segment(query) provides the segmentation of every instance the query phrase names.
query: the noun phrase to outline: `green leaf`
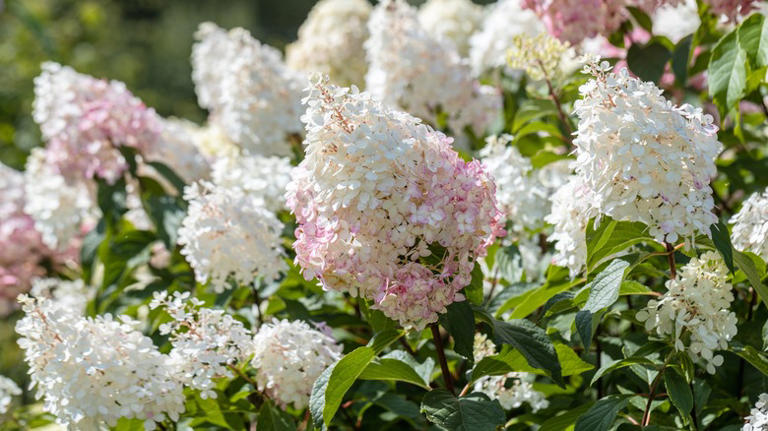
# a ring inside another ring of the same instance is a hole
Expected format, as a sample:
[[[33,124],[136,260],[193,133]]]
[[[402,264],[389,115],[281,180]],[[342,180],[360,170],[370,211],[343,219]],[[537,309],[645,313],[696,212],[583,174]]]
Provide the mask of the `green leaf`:
[[[164,164],[160,162],[154,161],[150,161],[146,163],[151,166],[173,186],[177,190],[179,194],[183,194],[183,190],[185,186],[185,181],[174,172],[171,168]]]
[[[571,431],[574,429],[576,421],[592,406],[592,403],[587,403],[568,411],[563,414],[551,418],[542,423],[538,431]]]
[[[126,185],[125,181],[122,177],[112,185],[102,180],[98,180],[97,195],[97,204],[102,213],[108,227],[116,225],[124,213],[128,211],[126,202],[127,198]]]
[[[474,335],[475,327],[474,313],[470,305],[467,301],[451,303],[447,308],[447,313],[440,315],[439,320],[440,323],[452,337],[454,341],[454,351],[459,354],[467,358],[473,358]]]
[[[760,258],[753,254],[746,252],[734,251],[733,259],[736,265],[746,276],[751,285],[755,290],[765,305],[768,306],[768,288],[761,281],[765,273],[765,269],[764,264]]]
[[[147,214],[157,228],[157,234],[169,250],[175,249],[178,230],[186,214],[186,209],[184,203],[177,198],[173,196],[142,193],[142,202]]]
[[[279,409],[275,408],[269,400],[266,400],[259,409],[258,420],[256,424],[256,431],[296,431],[296,426],[291,416]]]
[[[401,336],[401,331],[389,330],[376,335],[367,346],[357,348],[326,369],[314,383],[309,404],[310,410],[315,426],[319,428],[323,425],[328,426],[336,413],[344,396],[348,390],[377,354]]]
[[[469,302],[475,305],[482,305],[484,300],[483,289],[484,275],[480,266],[479,263],[476,262],[471,273],[471,280],[469,285],[464,288],[464,293]]]
[[[615,420],[617,415],[626,405],[628,401],[627,397],[616,395],[609,395],[599,400],[584,414],[576,421],[575,431],[608,431]]]
[[[768,361],[762,353],[758,351],[753,347],[748,345],[743,345],[737,342],[732,342],[728,349],[747,361],[763,374],[768,376]]]
[[[637,222],[618,222],[611,219],[605,219],[595,231],[591,229],[592,223],[588,226],[587,237],[587,268],[590,270],[599,265],[603,260],[624,250],[634,245],[647,241],[652,241],[653,239],[648,233],[648,229],[644,224]]]
[[[602,309],[610,306],[615,303],[619,296],[620,287],[623,280],[625,270],[629,267],[629,263],[620,259],[616,259],[609,264],[605,269],[596,276],[592,282],[588,284],[590,293],[586,303],[582,309],[592,313],[596,313]]]
[[[651,81],[657,83],[663,74],[665,66],[671,57],[671,53],[664,45],[657,41],[654,41],[644,46],[637,44],[632,44],[628,50],[626,59],[629,69],[640,78],[645,81]]]
[[[768,22],[763,14],[753,14],[742,22],[737,30],[737,34],[740,47],[744,50],[749,61],[755,69],[762,67],[768,66]]]
[[[576,313],[575,320],[575,325],[579,336],[585,349],[587,349],[591,346],[591,342],[593,331],[593,322],[594,316],[590,311],[586,310],[581,310]]]
[[[716,248],[720,253],[726,265],[731,272],[735,272],[733,260],[733,252],[734,250],[732,245],[728,228],[720,221],[716,224],[711,224],[710,229],[713,242]]]
[[[690,413],[693,408],[693,395],[690,387],[683,376],[682,376],[673,368],[668,368],[664,374],[664,380],[666,389],[671,401],[686,420],[686,422],[690,421]]]
[[[428,390],[430,389],[429,382],[424,380],[409,364],[400,360],[391,358],[382,358],[378,359],[374,359],[363,371],[358,378],[362,380],[402,381],[414,384]]]
[[[677,43],[672,55],[671,67],[678,85],[685,86],[687,79],[687,75],[688,65],[690,61],[690,55],[693,35],[688,35]]]
[[[732,31],[721,39],[712,50],[708,70],[709,92],[719,107],[722,113],[729,111],[745,94],[748,70],[747,55],[740,45],[738,39],[737,31]]]
[[[584,361],[568,346],[562,343],[556,342],[554,343],[559,363],[562,368],[562,375],[567,376],[576,375],[594,369],[594,366]]]
[[[445,390],[439,389],[428,392],[423,399],[421,409],[429,421],[435,424],[438,428],[450,431],[494,431],[507,420],[505,414],[498,401],[492,401],[483,393],[472,393],[459,399]]]
[[[651,360],[645,357],[629,357],[604,364],[594,375],[590,383],[592,385],[603,376],[619,369],[635,365],[645,365],[652,366],[655,364]]]
[[[494,320],[494,334],[497,344],[507,344],[518,350],[526,359],[530,366],[548,371],[553,380],[557,383],[562,385],[562,370],[554,346],[545,331],[528,320],[522,319],[507,321]]]

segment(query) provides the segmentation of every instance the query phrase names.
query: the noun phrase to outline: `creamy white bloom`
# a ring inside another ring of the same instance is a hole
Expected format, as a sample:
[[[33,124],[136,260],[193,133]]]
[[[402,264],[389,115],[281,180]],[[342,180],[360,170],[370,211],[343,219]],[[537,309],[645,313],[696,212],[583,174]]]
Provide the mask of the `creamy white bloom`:
[[[307,406],[314,382],[326,368],[341,357],[342,348],[330,335],[312,328],[304,321],[274,320],[261,326],[253,339],[254,355],[251,364],[257,371],[257,379],[258,389],[265,392],[269,397],[284,407],[288,404],[292,404],[294,408],[301,409]]]
[[[14,381],[4,376],[0,375],[0,415],[7,413],[12,400],[12,396],[17,396],[22,394],[21,390]]]
[[[187,182],[191,182],[207,178],[210,173],[210,167],[206,159],[196,144],[195,139],[199,129],[197,125],[189,121],[171,118],[162,120],[162,132],[159,141],[144,156],[149,161],[154,161],[163,163],[170,167],[174,172]]]
[[[502,104],[499,91],[492,87],[483,86],[471,76],[470,68],[461,58],[453,45],[436,40],[429,36],[419,23],[416,10],[402,0],[384,0],[375,7],[368,24],[371,36],[365,45],[369,68],[366,78],[366,88],[375,98],[389,105],[398,107],[436,126],[441,113],[447,114],[446,125],[459,136],[467,125],[480,135],[498,115]]]
[[[232,157],[222,157],[214,163],[212,177],[213,183],[222,187],[239,187],[248,194],[264,202],[264,206],[273,213],[286,209],[285,196],[286,188],[291,179],[291,167],[290,159],[276,156],[268,157],[257,155],[241,155]]]
[[[746,422],[741,431],[764,431],[768,429],[768,393],[763,393],[759,395],[758,400],[750,411],[750,415],[745,418]]]
[[[697,4],[695,0],[685,0],[676,5],[667,2],[655,10],[652,16],[652,27],[654,35],[662,35],[667,37],[674,43],[695,32],[698,28],[701,22],[699,17]]]
[[[539,169],[534,171],[530,159],[522,155],[516,147],[509,145],[513,138],[511,135],[488,136],[486,145],[480,152],[481,160],[495,180],[497,201],[506,218],[510,222],[517,237],[523,237],[542,228],[545,224],[544,217],[551,212],[549,198],[566,180],[569,173],[568,162],[564,161],[551,163]]]
[[[299,29],[297,41],[286,47],[286,63],[291,69],[308,72],[318,72],[329,76],[332,81],[340,85],[363,85],[367,66],[363,44],[368,39],[369,33],[366,25],[372,8],[367,0],[322,0],[316,3]]]
[[[36,228],[42,235],[44,241],[50,248],[62,248],[67,246],[71,240],[82,234],[82,227],[93,222],[98,219],[100,212],[96,206],[93,193],[88,184],[74,179],[68,181],[56,171],[55,167],[46,162],[46,150],[39,148],[35,148],[27,159],[24,188],[26,200],[24,211],[34,219]]]
[[[114,427],[120,418],[143,420],[145,430],[155,429],[156,423],[168,419],[176,421],[184,410],[184,396],[181,385],[174,378],[166,356],[161,354],[148,338],[137,329],[140,323],[124,316],[114,319],[110,314],[93,318],[84,318],[55,305],[48,299],[34,299],[22,294],[19,299],[26,314],[16,325],[16,331],[21,337],[17,342],[24,351],[32,383],[37,389],[37,397],[44,399],[43,409],[55,416],[58,423],[73,429],[96,430],[102,424]]]
[[[474,384],[474,391],[483,393],[493,400],[498,400],[502,407],[507,410],[521,407],[523,403],[529,404],[534,412],[548,407],[549,403],[544,394],[534,389],[532,383],[534,376],[523,372],[511,372],[504,375],[483,377]],[[474,341],[474,353],[475,363],[486,357],[496,354],[495,346],[492,341],[488,340],[485,334],[476,333]],[[507,383],[511,378],[512,384]]]
[[[258,276],[268,280],[275,279],[286,267],[283,257],[280,235],[283,226],[273,213],[265,208],[262,201],[255,198],[238,187],[219,187],[207,182],[199,182],[185,188],[184,198],[189,202],[188,212],[179,231],[178,243],[182,246],[181,252],[187,259],[194,270],[197,280],[202,283],[209,282],[216,292],[221,292],[231,287],[230,280],[240,284],[249,284]]]
[[[192,58],[193,71],[192,76],[200,105],[211,112],[211,122],[216,122],[230,139],[246,150],[256,154],[291,156],[291,135],[300,135],[303,129],[299,120],[301,111],[301,91],[306,85],[306,78],[286,67],[279,51],[256,40],[245,29],[235,28],[228,32],[211,23],[202,23],[195,36],[198,41],[193,47]]]
[[[471,67],[475,75],[479,75],[488,70],[506,66],[508,51],[512,45],[516,36],[523,35],[532,37],[545,32],[546,30],[538,15],[533,11],[522,7],[522,0],[501,0],[486,7],[487,12],[478,32],[472,35],[469,41],[470,47],[469,55]]]
[[[477,31],[483,18],[483,8],[469,0],[429,0],[420,7],[418,17],[421,24],[428,34],[438,40],[447,41],[453,44],[461,56],[466,57],[469,51],[469,37]]]
[[[706,365],[706,370],[713,375],[717,367],[723,364],[722,355],[715,355],[714,351],[727,349],[728,343],[737,333],[737,317],[729,308],[734,298],[731,284],[727,282],[728,270],[719,254],[715,252],[706,252],[697,258],[693,258],[679,271],[677,279],[666,281],[667,292],[657,300],[650,300],[645,309],[638,312],[636,316],[639,321],[644,322],[647,330],[652,331],[663,337],[672,336],[677,351],[684,351],[695,361],[702,360]]]
[[[600,212],[616,220],[639,221],[648,225],[650,234],[658,241],[676,242],[680,237],[691,237],[698,232],[710,233],[709,226],[718,220],[712,212],[714,205],[709,181],[718,173],[714,161],[723,146],[717,139],[717,127],[712,124],[712,117],[689,105],[676,106],[662,96],[662,91],[651,82],[643,82],[629,75],[625,68],[616,74],[610,73],[608,63],[604,61],[601,65],[591,64],[584,69],[595,77],[580,87],[582,99],[575,102],[575,111],[579,118],[578,132],[574,141],[577,157],[574,168],[594,194],[596,206]]]
[[[199,391],[202,398],[216,398],[214,378],[233,376],[227,367],[246,360],[251,349],[252,336],[242,323],[220,309],[207,308],[202,301],[196,298],[190,298],[190,292],[176,292],[170,297],[167,291],[156,292],[150,304],[151,309],[162,308],[171,316],[173,320],[160,326],[159,330],[162,335],[169,335],[172,349],[169,355],[169,365],[173,370],[173,375],[184,385]]]
[[[758,255],[764,259],[768,259],[768,189],[762,193],[755,193],[743,202],[742,207],[729,221],[733,224],[731,236],[733,244],[738,250],[752,252]]]
[[[94,288],[85,284],[81,279],[68,280],[53,278],[38,278],[33,281],[30,295],[36,298],[44,298],[49,299],[52,307],[57,307],[78,316],[84,316],[88,302],[94,298],[96,293]]]
[[[547,239],[555,243],[555,253],[552,259],[554,264],[569,268],[572,277],[579,273],[586,263],[587,256],[586,231],[589,219],[596,216],[597,212],[593,204],[593,196],[591,191],[579,176],[574,175],[551,196],[552,205],[550,214],[545,217],[546,221],[554,226],[554,231]]]

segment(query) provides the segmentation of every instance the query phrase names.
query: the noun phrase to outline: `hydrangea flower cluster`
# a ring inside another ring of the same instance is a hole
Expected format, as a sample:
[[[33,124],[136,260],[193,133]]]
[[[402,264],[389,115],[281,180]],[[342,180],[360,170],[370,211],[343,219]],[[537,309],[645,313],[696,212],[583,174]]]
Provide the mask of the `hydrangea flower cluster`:
[[[122,82],[101,80],[75,72],[72,68],[47,61],[42,66],[42,73],[35,80],[35,98],[33,108],[33,118],[39,124],[43,137],[47,142],[47,161],[55,166],[67,178],[101,178],[111,183],[118,179],[127,167],[127,162],[117,148],[122,146],[134,148],[143,153],[152,148],[159,141],[162,125],[159,116],[130,93]]]
[[[626,20],[630,15],[626,7],[637,7],[650,14],[658,7],[664,4],[677,5],[681,0],[522,0],[525,7],[536,12],[545,24],[550,34],[562,40],[576,44],[581,42],[585,39],[601,35],[608,36],[619,28],[622,22]]]
[[[640,221],[649,226],[649,232],[658,241],[676,242],[679,237],[691,237],[697,232],[709,233],[709,226],[718,220],[712,212],[714,205],[709,181],[718,173],[714,161],[723,146],[717,139],[717,129],[711,116],[689,105],[675,106],[662,96],[662,91],[653,84],[630,76],[625,68],[615,74],[607,71],[611,68],[607,63],[586,65],[585,70],[595,77],[579,88],[582,99],[575,101],[574,109],[579,118],[578,131],[574,142],[577,157],[574,168],[594,194],[594,202],[599,212],[617,220]]]
[[[736,22],[741,17],[746,16],[759,5],[759,0],[704,0],[705,3],[709,5],[713,14],[720,16],[725,16],[730,22]]]
[[[43,298],[48,299],[51,303],[51,307],[57,307],[74,315],[80,316],[84,316],[88,302],[94,298],[96,292],[91,286],[87,286],[81,279],[70,280],[66,280],[54,278],[38,278],[33,281],[30,295],[36,298]]]
[[[587,257],[586,230],[590,218],[598,215],[593,202],[594,198],[592,192],[584,183],[581,177],[574,175],[551,196],[552,205],[550,214],[544,219],[553,226],[553,233],[548,237],[549,241],[555,242],[555,253],[552,260],[554,264],[568,268],[572,277],[579,273],[586,263]]]
[[[186,182],[191,182],[207,178],[210,173],[210,167],[205,157],[196,144],[196,135],[199,129],[195,124],[185,120],[173,119],[162,120],[163,127],[161,137],[158,143],[145,155],[147,160],[161,162],[167,165]]]
[[[375,7],[368,24],[371,36],[365,45],[369,66],[366,81],[367,90],[377,99],[389,105],[398,107],[434,125],[438,124],[440,113],[447,114],[447,126],[458,135],[468,126],[480,134],[498,116],[501,106],[501,97],[498,90],[493,87],[480,85],[472,76],[470,68],[460,57],[454,46],[431,38],[419,22],[416,9],[401,0],[384,0]]]
[[[519,35],[513,38],[511,46],[507,54],[508,66],[513,69],[524,70],[531,79],[537,81],[544,80],[555,81],[560,79],[569,72],[568,67],[576,63],[574,51],[567,42],[562,42],[545,33],[541,33],[533,37],[525,35]]]
[[[483,8],[469,0],[429,0],[420,7],[418,17],[423,28],[434,39],[451,43],[462,57],[467,57],[469,50],[469,37],[478,30],[483,17]]]
[[[201,181],[185,188],[184,197],[189,203],[188,212],[178,232],[178,242],[182,247],[181,252],[193,268],[197,280],[202,283],[209,282],[216,292],[221,292],[231,287],[229,280],[242,284],[249,284],[258,276],[268,280],[276,279],[286,266],[284,261],[280,235],[283,226],[273,213],[263,206],[263,202],[238,187],[224,187]]]
[[[232,157],[222,157],[213,164],[212,180],[217,186],[226,187],[239,187],[248,194],[259,200],[263,201],[263,205],[272,212],[277,212],[286,209],[285,196],[287,185],[290,181],[292,167],[289,158],[272,156],[268,157],[257,155],[243,155]]]
[[[750,415],[745,418],[745,423],[741,431],[762,431],[768,429],[768,393],[763,393],[759,395],[758,400],[750,411]]]
[[[315,381],[325,369],[341,357],[342,348],[330,335],[312,328],[304,321],[275,320],[261,326],[253,339],[254,355],[251,364],[257,371],[257,379],[258,388],[283,407],[291,403],[294,408],[301,409],[306,407]]]
[[[764,259],[768,259],[768,189],[761,193],[755,193],[743,202],[741,209],[729,221],[733,224],[731,236],[734,247],[739,250],[752,252],[758,255]]]
[[[654,331],[661,337],[673,336],[676,350],[687,352],[693,361],[703,360],[709,373],[714,374],[717,367],[723,363],[723,357],[713,352],[728,348],[728,343],[737,333],[737,319],[735,313],[730,310],[730,305],[734,298],[731,284],[727,282],[728,270],[718,252],[706,252],[697,258],[693,258],[682,268],[677,278],[666,282],[667,292],[657,300],[650,300],[645,309],[638,312],[635,318],[644,323],[647,331]]]
[[[28,291],[34,278],[44,275],[46,271],[44,264],[44,260],[51,260],[54,265],[59,265],[66,256],[55,252],[46,246],[40,233],[36,230],[34,219],[24,212],[25,200],[25,192],[24,187],[25,179],[23,174],[5,165],[0,164],[0,316],[4,316],[14,309],[16,304],[15,298],[20,293]]]
[[[204,399],[217,397],[213,379],[220,377],[232,377],[227,367],[246,360],[251,349],[252,336],[249,330],[244,327],[242,323],[220,309],[207,308],[202,301],[196,298],[190,298],[190,292],[174,292],[173,296],[169,296],[167,291],[156,292],[150,304],[150,309],[163,308],[171,316],[173,320],[160,326],[159,330],[161,335],[169,335],[172,349],[169,355],[169,362],[174,371],[174,376],[186,386],[200,391],[200,396]]]
[[[496,185],[496,196],[500,209],[504,212],[506,219],[512,223],[512,230],[519,236],[525,236],[544,227],[544,219],[550,212],[550,206],[549,198],[566,180],[569,173],[567,162],[555,162],[534,171],[530,161],[527,157],[522,156],[516,147],[509,145],[513,138],[510,134],[509,135],[493,136],[486,139],[487,144],[480,152],[481,160],[493,178]]]
[[[693,33],[699,28],[701,21],[698,12],[697,2],[694,0],[685,0],[676,5],[667,4],[660,7],[655,11],[652,17],[652,29],[654,35],[662,35],[668,37],[673,43],[677,43],[686,36]]]
[[[451,147],[451,139],[427,126],[408,114],[393,110],[354,88],[336,88],[319,79],[314,81],[306,99],[307,111],[302,118],[307,127],[306,157],[294,171],[287,195],[289,207],[296,216],[296,260],[307,280],[317,277],[325,288],[355,293],[375,301],[373,306],[404,325],[420,328],[437,320],[437,313],[443,313],[448,304],[464,298],[457,292],[468,284],[475,259],[485,254],[486,248],[498,236],[503,235],[502,214],[496,206],[495,184],[478,161],[464,162]]]
[[[544,25],[534,12],[522,7],[522,0],[500,0],[490,6],[480,27],[469,39],[470,49],[469,54],[470,62],[474,74],[479,75],[488,70],[501,68],[505,66],[509,47],[513,44],[515,37],[523,35],[533,37],[546,31]]]
[[[306,81],[302,75],[288,68],[283,62],[281,53],[277,49],[262,44],[242,28],[235,28],[228,32],[209,22],[201,24],[195,36],[198,42],[193,46],[192,59],[193,70],[192,77],[200,106],[209,110],[211,114],[211,121],[219,125],[229,139],[248,151],[259,154],[287,156],[291,155],[290,135],[302,133],[302,127],[299,121],[301,106],[301,91]]]
[[[77,179],[68,179],[59,173],[55,166],[48,163],[46,154],[51,150],[39,148],[35,148],[28,157],[25,172],[24,191],[26,199],[24,211],[32,217],[36,230],[41,232],[43,242],[51,248],[60,249],[67,247],[70,243],[83,235],[89,225],[94,224],[99,214],[94,198],[95,192],[93,184]]]
[[[530,381],[531,377],[528,373],[520,372],[511,372],[504,375],[483,377],[474,384],[474,391],[484,393],[492,400],[498,400],[504,410],[519,408],[525,403],[529,404],[534,412],[548,407],[549,403],[544,394],[534,389]],[[492,341],[488,340],[485,334],[476,333],[474,340],[474,359],[477,363],[485,357],[497,354]],[[511,385],[507,382],[512,379]]]
[[[21,390],[14,381],[4,376],[0,375],[0,415],[7,413],[12,400],[12,396],[17,396],[22,394]]]
[[[320,0],[312,9],[304,22],[299,29],[298,40],[286,47],[286,63],[291,69],[308,72],[318,72],[329,76],[332,81],[340,85],[359,85],[363,83],[367,69],[363,44],[368,38],[367,22],[372,8],[367,0]]]
[[[184,397],[181,384],[176,381],[164,355],[159,352],[150,339],[137,330],[138,322],[124,316],[117,320],[110,315],[87,318],[80,317],[46,299],[34,299],[22,294],[19,299],[26,314],[16,325],[16,332],[22,337],[17,341],[25,353],[25,359],[29,367],[32,385],[37,387],[37,396],[44,399],[44,410],[54,415],[59,424],[77,429],[98,429],[101,423],[114,427],[120,418],[143,419],[145,430],[151,430],[167,418],[176,421],[184,410]]]

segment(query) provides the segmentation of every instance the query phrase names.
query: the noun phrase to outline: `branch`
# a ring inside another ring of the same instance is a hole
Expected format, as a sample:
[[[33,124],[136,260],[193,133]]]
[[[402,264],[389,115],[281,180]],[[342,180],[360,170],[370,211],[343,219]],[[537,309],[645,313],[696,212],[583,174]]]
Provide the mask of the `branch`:
[[[455,391],[451,373],[447,363],[442,339],[439,332],[439,328],[437,323],[432,323],[430,327],[433,337],[442,373],[446,388],[454,395]]]

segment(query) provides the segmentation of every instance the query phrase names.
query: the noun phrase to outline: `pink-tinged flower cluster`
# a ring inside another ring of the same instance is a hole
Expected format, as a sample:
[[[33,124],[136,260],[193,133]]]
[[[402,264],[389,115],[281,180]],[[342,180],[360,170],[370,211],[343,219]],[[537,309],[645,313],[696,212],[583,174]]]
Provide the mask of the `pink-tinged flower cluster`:
[[[17,294],[28,291],[34,278],[44,275],[46,271],[43,265],[44,261],[54,258],[53,253],[43,242],[40,233],[36,230],[34,221],[30,216],[23,212],[24,204],[24,175],[0,163],[0,317],[6,314],[15,308]]]
[[[430,128],[411,115],[390,108],[354,88],[339,88],[328,84],[326,80],[314,79],[304,102],[308,108],[302,119],[306,124],[306,157],[294,171],[287,195],[288,206],[296,216],[296,259],[306,279],[317,277],[325,288],[356,293],[373,301],[373,306],[405,326],[420,328],[436,320],[450,303],[464,299],[459,291],[470,282],[470,275],[476,258],[483,256],[495,237],[503,235],[502,214],[497,208],[494,183],[479,161],[464,162],[451,147],[452,139]]]
[[[122,82],[98,79],[78,73],[69,67],[47,61],[42,66],[42,74],[35,79],[35,99],[33,109],[34,120],[40,125],[42,134],[48,145],[48,162],[56,166],[65,177],[101,178],[113,183],[121,175],[128,165],[117,147],[126,146],[142,151],[152,147],[159,138],[162,128],[159,116],[130,93]]]
[[[718,16],[726,16],[730,22],[736,22],[740,16],[746,16],[757,7],[759,1],[755,0],[704,0],[710,7],[710,12]]]
[[[649,13],[664,4],[676,5],[681,0],[522,0],[525,7],[534,11],[541,17],[550,34],[562,40],[577,44],[585,39],[600,35],[607,36],[617,30],[621,24],[630,16],[627,7],[637,7]]]

